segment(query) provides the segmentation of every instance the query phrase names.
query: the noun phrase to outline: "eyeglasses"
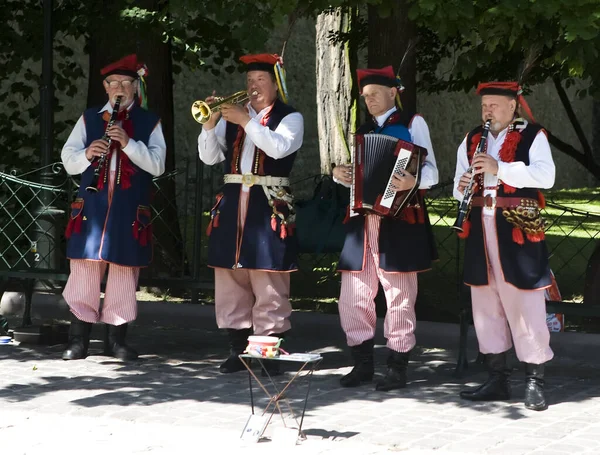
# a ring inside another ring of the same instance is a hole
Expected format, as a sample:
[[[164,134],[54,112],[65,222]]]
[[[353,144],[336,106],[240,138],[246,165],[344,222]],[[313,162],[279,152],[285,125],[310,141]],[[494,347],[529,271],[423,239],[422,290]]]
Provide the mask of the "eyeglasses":
[[[105,81],[110,88],[115,89],[121,86],[126,89],[131,87],[135,81],[133,80],[126,80],[120,81],[114,80],[112,81]]]

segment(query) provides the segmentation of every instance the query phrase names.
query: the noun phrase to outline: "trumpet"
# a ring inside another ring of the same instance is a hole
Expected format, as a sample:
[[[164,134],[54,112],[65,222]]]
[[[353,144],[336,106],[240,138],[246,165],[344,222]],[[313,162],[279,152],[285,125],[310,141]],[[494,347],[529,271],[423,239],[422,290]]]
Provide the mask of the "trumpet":
[[[193,117],[198,123],[203,124],[210,120],[212,114],[219,111],[222,105],[227,104],[239,104],[248,100],[250,96],[244,89],[235,93],[227,97],[215,97],[213,102],[209,104],[202,100],[195,100],[191,107],[191,113]]]

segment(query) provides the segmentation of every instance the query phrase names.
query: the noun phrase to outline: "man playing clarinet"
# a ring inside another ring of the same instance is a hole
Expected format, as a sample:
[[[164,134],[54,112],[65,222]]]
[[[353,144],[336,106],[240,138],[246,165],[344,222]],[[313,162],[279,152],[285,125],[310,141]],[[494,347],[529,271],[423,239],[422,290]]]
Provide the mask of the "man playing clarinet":
[[[90,108],[80,117],[62,150],[61,157],[66,171],[72,175],[81,174],[81,185],[76,199],[71,205],[71,212],[66,234],[68,239],[67,256],[70,260],[70,275],[63,294],[72,314],[68,345],[62,356],[64,360],[82,359],[87,356],[92,323],[103,322],[108,325],[108,337],[105,341],[105,354],[124,360],[134,360],[139,354],[124,342],[128,324],[137,317],[136,292],[140,268],[148,266],[152,257],[151,203],[152,177],[161,175],[165,168],[166,147],[159,117],[140,106],[134,95],[141,89],[139,79],[145,72],[145,66],[138,64],[136,55],[130,55],[103,68],[101,72],[108,101],[103,107]],[[108,269],[103,307],[100,311],[100,296],[101,282]],[[118,112],[114,115],[113,110],[118,104]]]
[[[478,85],[477,94],[481,96],[482,120],[491,122],[485,148],[474,156],[482,134],[481,125],[469,133],[458,148],[454,195],[460,201],[472,178],[469,166],[473,168],[477,183],[472,197],[470,216],[463,224],[461,237],[466,238],[464,266],[464,282],[471,287],[473,316],[480,352],[484,354],[489,374],[487,381],[477,389],[461,391],[460,397],[474,401],[508,400],[511,396],[509,377],[511,372],[507,362],[507,353],[512,346],[511,334],[518,359],[525,363],[526,375],[525,407],[539,411],[547,408],[544,393],[544,364],[554,356],[549,344],[550,337],[546,322],[544,289],[551,286],[551,276],[540,211],[545,204],[539,188],[552,188],[555,177],[555,169],[546,133],[540,126],[517,116],[519,104],[533,121],[530,109],[521,95],[521,88],[517,82],[493,82]]]

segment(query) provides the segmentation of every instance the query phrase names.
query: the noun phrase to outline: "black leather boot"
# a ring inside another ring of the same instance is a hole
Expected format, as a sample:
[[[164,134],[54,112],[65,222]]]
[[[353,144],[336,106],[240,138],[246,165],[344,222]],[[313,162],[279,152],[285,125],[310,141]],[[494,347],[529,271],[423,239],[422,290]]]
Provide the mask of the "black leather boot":
[[[498,401],[509,400],[511,397],[511,391],[509,379],[511,371],[507,365],[507,352],[497,354],[485,354],[485,362],[488,368],[489,376],[486,382],[475,389],[462,391],[460,393],[461,398],[473,401]]]
[[[530,364],[526,363],[526,377],[525,400],[525,407],[530,410],[541,411],[548,408],[545,398],[544,391],[544,387],[545,383],[544,378],[544,364]]]
[[[263,367],[260,374],[264,377],[273,376],[277,376],[282,374],[280,367],[281,361],[275,360],[263,360]],[[275,333],[268,335],[274,337],[281,338],[285,341],[286,332],[281,333]]]
[[[343,387],[357,387],[372,380],[374,373],[374,355],[373,351],[374,347],[374,340],[370,339],[365,341],[359,345],[350,347],[352,357],[354,361],[354,367],[350,373],[340,378],[340,385]]]
[[[90,335],[92,327],[92,323],[88,323],[80,320],[72,315],[70,324],[68,345],[62,356],[62,360],[72,360],[83,359],[87,356],[89,344]]]
[[[253,333],[251,328],[246,329],[227,329],[230,349],[230,354],[224,363],[220,365],[219,370],[220,372],[225,374],[237,372],[246,369],[238,356],[243,353],[248,344],[248,337]]]
[[[381,391],[388,391],[396,389],[404,388],[406,387],[407,377],[406,375],[410,352],[398,352],[390,349],[387,361],[388,368],[385,377],[377,383],[376,390]]]
[[[105,345],[104,354],[110,356],[126,361],[130,360],[134,360],[138,358],[138,352],[125,343],[125,340],[128,324],[123,324],[117,326],[108,324],[106,325],[107,331],[105,338]]]

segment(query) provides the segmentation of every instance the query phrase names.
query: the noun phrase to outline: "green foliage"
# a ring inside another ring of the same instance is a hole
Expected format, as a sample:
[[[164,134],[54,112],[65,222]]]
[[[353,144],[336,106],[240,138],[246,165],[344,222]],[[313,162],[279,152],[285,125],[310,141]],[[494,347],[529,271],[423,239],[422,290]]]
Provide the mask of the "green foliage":
[[[72,97],[77,94],[77,81],[85,76],[87,71],[76,59],[73,44],[82,38],[87,42],[90,35],[97,33],[112,33],[118,46],[118,30],[133,27],[146,33],[157,34],[165,42],[171,42],[174,72],[179,73],[183,67],[208,71],[216,75],[242,70],[236,58],[247,51],[278,52],[282,49],[264,49],[264,45],[273,29],[289,16],[311,15],[326,7],[326,3],[318,1],[285,1],[249,2],[234,0],[215,1],[179,0],[93,0],[85,2],[64,0],[54,3],[53,19],[54,43],[54,87],[56,92]],[[42,4],[39,0],[0,0],[4,20],[0,32],[0,99],[4,108],[0,112],[0,146],[4,152],[0,156],[0,168],[18,165],[21,169],[39,164],[39,108],[44,22]],[[72,127],[76,119],[65,122],[56,121],[54,125],[54,138]],[[53,108],[55,114],[64,110],[55,96]],[[54,158],[58,160],[60,144],[55,140]]]
[[[526,80],[529,85],[542,82],[552,76],[558,76],[562,81],[571,82],[575,77],[591,81],[590,94],[600,96],[600,65],[597,58],[600,47],[600,11],[597,0],[547,0],[543,1],[501,0],[411,0],[410,16],[422,28],[434,31],[438,42],[437,48],[425,48],[420,51],[440,56],[438,60],[449,58],[450,71],[440,76],[433,64],[426,68],[424,77],[430,91],[451,90],[469,90],[482,80],[516,80],[522,72],[523,61],[530,57],[535,62]]]

